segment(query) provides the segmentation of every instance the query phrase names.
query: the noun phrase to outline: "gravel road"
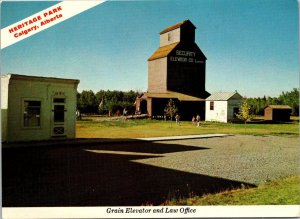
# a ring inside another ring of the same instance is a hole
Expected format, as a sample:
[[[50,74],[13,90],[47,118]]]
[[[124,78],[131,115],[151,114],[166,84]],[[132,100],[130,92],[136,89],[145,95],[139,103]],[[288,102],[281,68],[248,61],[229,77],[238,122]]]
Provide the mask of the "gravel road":
[[[196,139],[169,141],[164,141],[156,142],[163,145],[174,144],[204,148],[208,149],[170,153],[164,154],[163,157],[152,158],[135,161],[141,163],[161,167],[173,169],[192,173],[201,174],[217,177],[245,182],[253,184],[259,184],[274,179],[294,175],[299,175],[299,139],[294,137],[261,136],[241,135],[212,138]]]
[[[213,193],[243,186],[253,186],[274,179],[294,175],[299,175],[299,142],[297,137],[257,136],[235,135],[231,136],[193,139],[160,141],[147,141],[139,140],[124,142],[105,142],[101,141],[88,144],[84,142],[80,145],[68,145],[68,141],[61,145],[50,145],[43,147],[26,147],[2,149],[2,195],[4,207],[63,206],[130,206],[150,204],[158,205],[173,197],[189,197],[191,193],[200,196],[207,193]]]

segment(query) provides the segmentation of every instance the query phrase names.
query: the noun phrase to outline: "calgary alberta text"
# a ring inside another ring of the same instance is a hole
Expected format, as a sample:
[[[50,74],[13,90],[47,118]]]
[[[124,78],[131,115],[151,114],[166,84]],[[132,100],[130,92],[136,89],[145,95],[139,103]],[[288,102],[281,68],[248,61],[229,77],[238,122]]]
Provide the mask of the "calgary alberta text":
[[[21,22],[17,24],[13,27],[8,29],[9,33],[14,35],[13,36],[16,38],[29,34],[30,32],[38,30],[39,28],[59,19],[63,17],[62,12],[61,14],[62,8],[63,7],[59,6],[58,6],[46,12],[39,14],[38,15]]]

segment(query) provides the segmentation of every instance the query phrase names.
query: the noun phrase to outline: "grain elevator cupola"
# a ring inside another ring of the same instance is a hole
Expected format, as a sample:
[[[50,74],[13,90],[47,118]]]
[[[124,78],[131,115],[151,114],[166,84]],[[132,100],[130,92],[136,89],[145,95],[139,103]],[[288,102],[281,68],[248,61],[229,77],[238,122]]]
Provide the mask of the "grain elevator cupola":
[[[185,20],[185,21],[169,27],[160,32],[160,47],[168,45],[173,43],[180,42],[186,42],[190,43],[191,42],[195,42],[195,31],[196,27],[188,20]]]

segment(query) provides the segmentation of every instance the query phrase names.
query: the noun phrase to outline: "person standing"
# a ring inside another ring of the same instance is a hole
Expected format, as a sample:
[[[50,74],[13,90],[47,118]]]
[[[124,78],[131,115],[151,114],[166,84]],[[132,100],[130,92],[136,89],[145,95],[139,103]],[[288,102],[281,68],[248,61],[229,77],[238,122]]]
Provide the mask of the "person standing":
[[[200,126],[200,122],[201,118],[200,119],[199,113],[196,117],[197,127],[199,127]]]
[[[123,116],[126,116],[127,114],[126,106],[123,110]]]
[[[192,125],[195,125],[196,123],[196,119],[194,115],[192,118]]]
[[[76,112],[76,116],[77,120],[81,120],[81,114],[79,109],[77,109]]]
[[[175,118],[177,126],[178,125],[180,125],[180,118],[179,114],[176,114]]]

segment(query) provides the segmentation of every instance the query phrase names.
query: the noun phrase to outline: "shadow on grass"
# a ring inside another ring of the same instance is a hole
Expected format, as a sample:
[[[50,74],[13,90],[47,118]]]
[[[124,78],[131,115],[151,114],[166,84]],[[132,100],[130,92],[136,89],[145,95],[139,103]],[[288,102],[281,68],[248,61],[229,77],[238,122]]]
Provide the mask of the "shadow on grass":
[[[271,132],[270,135],[274,135],[287,136],[298,136],[298,133],[286,132]]]
[[[206,150],[207,148],[169,144],[162,144],[139,141],[130,143],[113,144],[93,143],[93,145],[85,145],[53,147],[52,146],[40,147],[14,148],[2,149],[2,187],[2,193],[3,207],[33,207],[76,206],[113,206],[158,205],[171,198],[186,197],[190,196],[192,192],[196,195],[207,194],[244,186],[252,187],[252,185],[236,181],[185,172],[142,164],[134,162],[136,160],[163,156],[167,153],[195,150]],[[138,152],[148,154],[134,154]]]

